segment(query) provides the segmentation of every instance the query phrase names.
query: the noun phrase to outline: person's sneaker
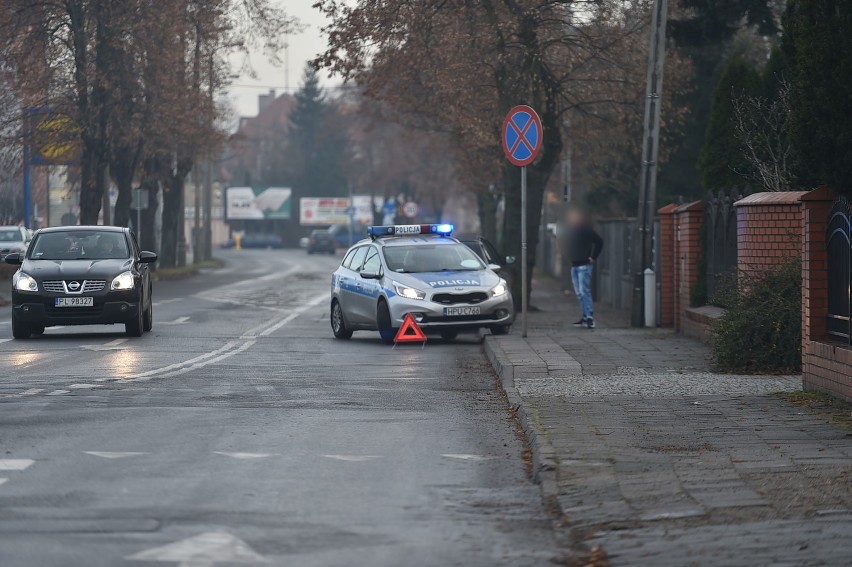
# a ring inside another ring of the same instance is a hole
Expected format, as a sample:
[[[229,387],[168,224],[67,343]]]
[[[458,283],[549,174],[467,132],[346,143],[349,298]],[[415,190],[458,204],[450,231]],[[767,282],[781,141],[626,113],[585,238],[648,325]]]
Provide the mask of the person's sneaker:
[[[585,318],[581,318],[581,319],[577,321],[574,323],[573,324],[574,327],[582,327],[586,325],[586,320]]]
[[[590,329],[594,329],[595,327],[595,322],[593,318],[589,318],[585,320],[586,327]]]

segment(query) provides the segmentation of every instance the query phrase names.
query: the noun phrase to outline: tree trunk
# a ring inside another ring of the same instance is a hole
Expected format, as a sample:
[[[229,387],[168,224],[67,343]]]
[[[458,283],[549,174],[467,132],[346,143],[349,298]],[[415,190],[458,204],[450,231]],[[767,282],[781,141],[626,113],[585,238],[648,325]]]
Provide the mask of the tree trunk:
[[[133,168],[129,166],[127,159],[117,158],[112,161],[111,174],[116,184],[118,192],[114,214],[113,224],[117,226],[128,227],[130,221],[131,211],[130,207],[132,199]]]
[[[498,244],[497,226],[496,219],[498,200],[494,193],[490,192],[481,191],[477,193],[478,213],[480,224],[480,234],[487,240],[495,244]]]

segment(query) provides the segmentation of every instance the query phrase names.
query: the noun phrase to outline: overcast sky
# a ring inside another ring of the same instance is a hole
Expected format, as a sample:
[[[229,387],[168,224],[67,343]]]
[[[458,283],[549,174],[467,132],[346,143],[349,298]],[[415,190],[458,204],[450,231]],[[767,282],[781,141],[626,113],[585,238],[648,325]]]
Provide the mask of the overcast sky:
[[[273,0],[285,9],[287,13],[298,18],[306,28],[302,33],[291,36],[289,42],[289,92],[295,91],[301,82],[301,77],[305,63],[324,50],[325,41],[320,31],[326,20],[319,12],[311,7],[313,0]],[[257,96],[274,88],[279,95],[285,91],[286,78],[284,66],[274,66],[268,63],[262,53],[254,53],[250,60],[256,74],[256,79],[245,74],[234,80],[233,85],[229,90],[229,97],[238,116],[253,116],[257,114]],[[328,80],[324,71],[322,77],[324,86],[331,86],[341,83],[337,78]],[[234,60],[234,64],[237,68],[241,60]]]

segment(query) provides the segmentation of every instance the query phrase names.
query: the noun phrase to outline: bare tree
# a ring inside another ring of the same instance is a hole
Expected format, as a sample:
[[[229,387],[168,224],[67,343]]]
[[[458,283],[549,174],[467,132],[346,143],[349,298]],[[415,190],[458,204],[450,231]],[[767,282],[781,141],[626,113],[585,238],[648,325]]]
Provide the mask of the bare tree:
[[[792,113],[790,84],[781,79],[776,95],[771,98],[761,96],[733,95],[735,132],[746,154],[746,158],[753,171],[744,175],[767,191],[788,191],[795,177],[791,165],[792,145],[789,133],[791,111]]]

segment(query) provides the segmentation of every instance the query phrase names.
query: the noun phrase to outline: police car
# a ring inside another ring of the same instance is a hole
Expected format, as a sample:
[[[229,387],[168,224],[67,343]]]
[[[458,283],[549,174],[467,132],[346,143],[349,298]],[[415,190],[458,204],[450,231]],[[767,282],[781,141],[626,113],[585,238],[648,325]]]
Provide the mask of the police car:
[[[358,243],[348,250],[341,264],[331,277],[331,326],[336,338],[349,339],[354,331],[363,330],[379,331],[383,342],[391,343],[405,316],[410,313],[425,332],[438,332],[445,339],[455,338],[460,330],[487,328],[494,334],[506,334],[515,318],[512,297],[506,281],[493,272],[496,266],[486,266],[478,256],[452,236],[453,225],[422,225],[371,226],[368,230],[369,238]]]

